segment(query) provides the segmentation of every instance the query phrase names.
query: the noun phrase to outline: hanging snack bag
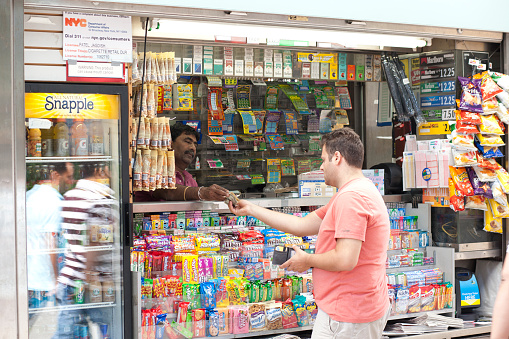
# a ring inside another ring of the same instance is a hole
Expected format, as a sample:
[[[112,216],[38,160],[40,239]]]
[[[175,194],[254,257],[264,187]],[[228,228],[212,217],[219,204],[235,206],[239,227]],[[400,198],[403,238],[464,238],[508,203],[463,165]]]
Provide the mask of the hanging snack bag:
[[[474,137],[473,135],[465,134],[460,134],[456,132],[458,131],[453,131],[452,134],[452,144],[455,146],[460,147],[466,149],[476,149],[475,145],[474,144]],[[476,127],[472,125],[465,125],[475,129],[476,129]]]
[[[491,169],[482,168],[475,166],[471,168],[473,168],[476,174],[480,181],[485,182],[492,182],[496,180],[497,179],[497,175],[495,171]]]
[[[499,147],[485,146],[481,145],[477,137],[474,141],[474,144],[481,153],[484,158],[490,158],[503,157],[503,153],[497,148]]]
[[[509,107],[509,93],[506,91],[500,92],[502,93],[497,94],[497,98],[505,107]]]
[[[470,197],[466,197],[465,200],[465,208],[470,209],[477,209],[486,211],[488,207],[486,203],[486,198],[483,196],[472,196]]]
[[[502,233],[502,218],[495,218],[492,213],[491,208],[488,208],[486,212],[485,213],[485,224],[483,229],[488,232],[501,233]]]
[[[496,200],[492,199],[488,199],[488,203],[489,203],[491,209],[491,213],[492,213],[494,218],[505,218],[509,217],[509,207],[498,203]]]
[[[509,112],[507,108],[501,103],[498,103],[498,106],[496,112],[495,112],[500,120],[504,123],[507,124],[509,124]]]
[[[451,176],[454,182],[456,188],[462,196],[473,196],[474,192],[471,184],[469,180],[468,175],[465,169],[466,168],[457,168],[450,166],[449,167]]]
[[[508,76],[505,74],[498,72],[494,72],[488,71],[488,73],[498,86],[507,91],[509,91],[509,76]]]
[[[467,151],[453,150],[454,164],[457,167],[472,166],[477,165],[478,161],[477,160],[477,152],[475,151]],[[472,141],[472,146],[473,144],[473,139]]]
[[[482,107],[482,97],[480,87],[481,83],[481,79],[471,79],[463,77],[457,77],[462,87],[462,92],[460,102],[460,110],[464,110],[472,112],[481,113],[483,112]]]
[[[479,133],[479,131],[476,125],[473,125],[467,124],[461,121],[457,121],[456,124],[456,129],[457,133],[468,134],[475,134]]]
[[[462,211],[465,209],[464,200],[463,196],[458,192],[455,185],[453,180],[449,177],[449,197],[450,207],[454,212]]]
[[[479,127],[481,134],[493,134],[502,135],[504,134],[500,126],[498,121],[499,121],[496,115],[492,114],[492,115],[481,116],[481,120],[482,122],[480,126]]]
[[[478,159],[478,166],[481,168],[496,170],[500,169],[501,167],[493,158],[489,159],[486,159],[480,154],[477,155]]]
[[[472,168],[467,168],[466,170],[475,195],[481,195],[488,198],[492,198],[493,194],[491,188],[489,184],[484,182],[481,182],[477,176],[474,169]]]
[[[503,91],[503,89],[498,86],[495,82],[490,76],[487,70],[485,72],[477,74],[472,77],[475,79],[481,79],[481,86],[482,100],[486,100],[490,99],[494,97],[499,93]]]
[[[504,206],[508,206],[507,196],[506,195],[503,190],[502,186],[498,180],[492,183],[491,187],[493,198],[490,198],[496,201],[498,203]]]
[[[480,117],[478,113],[474,113],[467,111],[456,110],[455,112],[456,116],[456,121],[461,121],[462,123],[474,125],[480,125],[482,122]],[[494,106],[494,111],[497,110],[498,105],[497,101],[495,108]]]
[[[483,113],[479,113],[482,115],[487,115],[492,114],[497,112],[498,110],[499,103],[497,99],[495,97],[487,100],[483,100],[482,106],[483,110]]]
[[[497,178],[503,189],[504,193],[508,194],[509,192],[509,175],[507,171],[504,168],[500,167],[497,171],[496,169]],[[494,159],[489,159],[492,160]]]

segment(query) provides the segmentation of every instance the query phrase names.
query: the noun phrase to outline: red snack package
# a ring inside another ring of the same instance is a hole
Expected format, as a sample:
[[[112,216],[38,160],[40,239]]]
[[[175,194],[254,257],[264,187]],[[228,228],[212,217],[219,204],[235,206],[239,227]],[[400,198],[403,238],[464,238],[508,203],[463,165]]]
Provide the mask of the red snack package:
[[[169,275],[165,277],[166,296],[173,296],[182,295],[182,282],[181,282],[179,277],[177,276],[173,276]]]
[[[460,167],[456,168],[451,166],[449,166],[451,176],[455,186],[459,193],[464,196],[473,196],[474,192],[473,188],[469,180],[468,174],[465,169],[466,168]]]
[[[186,323],[187,315],[189,308],[190,302],[180,302],[179,304],[177,318],[177,323]]]
[[[487,100],[492,98],[503,91],[503,89],[498,86],[488,73],[488,71],[485,71],[485,72],[477,74],[473,76],[473,79],[481,79],[481,88],[482,98],[483,100]]]
[[[282,303],[282,308],[281,310],[282,314],[282,318],[283,328],[286,328],[285,329],[298,327],[297,318],[294,311],[293,304],[291,301],[286,301]]]
[[[153,298],[161,298],[167,296],[166,293],[166,288],[165,279],[163,278],[155,278],[157,279],[153,279],[153,290],[152,292]]]
[[[465,208],[464,201],[464,197],[458,192],[455,186],[453,179],[449,178],[449,199],[450,207],[454,212],[463,211]]]
[[[466,134],[475,134],[479,133],[479,131],[476,125],[472,125],[462,122],[464,121],[458,120],[456,124],[456,129],[457,133]]]
[[[483,155],[478,154],[477,156],[478,160],[478,167],[486,169],[497,170],[501,168],[501,167],[493,158],[487,159],[482,156]]]
[[[457,110],[455,111],[456,115],[456,122],[461,121],[462,123],[474,125],[479,125],[483,122],[482,121],[478,113],[469,112],[467,111]]]
[[[157,251],[153,251],[151,252],[152,256],[152,270],[157,272],[162,271],[163,257],[163,252]]]
[[[205,337],[206,333],[205,328],[206,323],[205,314],[205,309],[195,309],[193,310],[192,311],[192,319],[193,321],[192,326],[193,330],[192,330],[194,338],[195,337]]]

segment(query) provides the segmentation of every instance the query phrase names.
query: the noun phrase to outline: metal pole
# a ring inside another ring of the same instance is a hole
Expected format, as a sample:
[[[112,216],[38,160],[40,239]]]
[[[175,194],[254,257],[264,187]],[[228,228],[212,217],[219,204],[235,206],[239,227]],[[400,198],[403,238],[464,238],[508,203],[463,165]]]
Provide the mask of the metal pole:
[[[25,145],[24,108],[24,74],[23,1],[15,0],[0,0],[0,39],[2,47],[0,51],[0,114],[0,163],[0,265],[2,272],[0,276],[0,318],[1,338],[28,338],[28,319],[26,255],[25,190],[26,192],[24,151]]]

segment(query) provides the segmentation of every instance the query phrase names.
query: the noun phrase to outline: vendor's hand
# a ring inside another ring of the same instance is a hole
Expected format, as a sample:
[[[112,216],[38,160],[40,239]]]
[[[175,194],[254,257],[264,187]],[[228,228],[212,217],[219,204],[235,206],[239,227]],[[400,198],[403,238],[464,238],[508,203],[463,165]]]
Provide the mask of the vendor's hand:
[[[251,215],[251,210],[250,208],[252,203],[249,202],[245,200],[239,200],[236,205],[237,206],[233,206],[233,203],[230,201],[228,204],[229,208],[231,212],[238,216],[242,216]]]
[[[203,187],[200,192],[200,197],[201,195],[202,200],[211,201],[223,201],[227,198],[229,194],[228,190],[218,185],[214,184],[208,187]]]
[[[294,244],[293,249],[295,252],[293,256],[288,260],[280,266],[281,268],[296,272],[302,273],[307,271],[310,267],[308,263],[308,259],[310,255],[299,248],[299,247]]]

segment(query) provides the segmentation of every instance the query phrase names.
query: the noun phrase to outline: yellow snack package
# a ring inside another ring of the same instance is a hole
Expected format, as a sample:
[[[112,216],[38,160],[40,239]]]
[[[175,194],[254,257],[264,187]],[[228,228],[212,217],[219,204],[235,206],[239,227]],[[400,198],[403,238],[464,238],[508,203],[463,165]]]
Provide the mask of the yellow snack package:
[[[505,169],[501,167],[501,168],[495,171],[497,175],[497,178],[501,185],[504,192],[504,193],[508,194],[509,192],[509,174]]]
[[[504,146],[505,144],[501,137],[498,135],[484,135],[479,133],[476,136],[479,141],[480,146],[496,147],[500,146]]]
[[[491,208],[488,208],[486,212],[485,213],[485,225],[483,229],[488,232],[501,233],[502,233],[502,219],[500,218],[495,218],[492,213]]]
[[[480,126],[479,127],[481,133],[484,134],[493,134],[502,135],[504,134],[498,122],[498,117],[494,114],[491,115],[481,116],[481,120],[482,122]]]
[[[493,217],[498,218],[505,218],[509,217],[509,207],[505,206],[504,206],[497,201],[493,199],[488,199],[488,202],[490,206]]]

